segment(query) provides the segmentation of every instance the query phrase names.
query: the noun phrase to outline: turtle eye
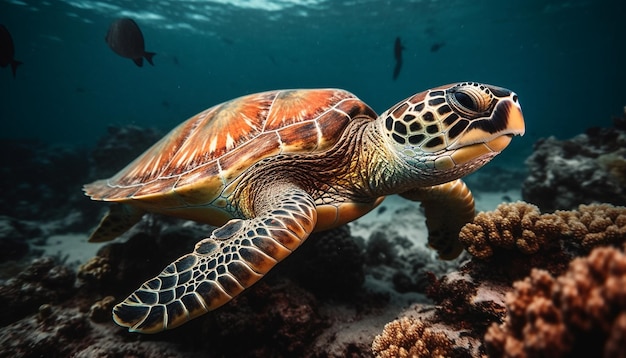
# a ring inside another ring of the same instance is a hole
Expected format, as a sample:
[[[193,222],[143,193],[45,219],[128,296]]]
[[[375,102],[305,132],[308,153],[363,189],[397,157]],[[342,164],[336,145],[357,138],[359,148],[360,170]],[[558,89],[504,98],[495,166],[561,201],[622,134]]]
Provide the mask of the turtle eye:
[[[483,86],[475,84],[463,84],[452,88],[446,94],[448,102],[461,113],[471,116],[487,112],[494,105],[492,96],[489,90]]]
[[[462,92],[455,92],[453,95],[457,102],[462,106],[471,111],[478,112],[479,110],[476,105],[476,104],[472,98],[467,94]]]

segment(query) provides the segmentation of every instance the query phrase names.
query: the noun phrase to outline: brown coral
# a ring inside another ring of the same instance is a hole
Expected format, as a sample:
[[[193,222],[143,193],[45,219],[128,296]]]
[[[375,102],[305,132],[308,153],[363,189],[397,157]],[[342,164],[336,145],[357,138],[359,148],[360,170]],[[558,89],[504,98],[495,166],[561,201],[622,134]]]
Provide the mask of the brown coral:
[[[623,338],[626,334],[626,255],[617,249],[605,247],[595,249],[588,257],[575,259],[570,264],[567,272],[555,279],[548,272],[541,270],[533,270],[530,277],[514,284],[514,291],[507,295],[508,316],[502,325],[491,325],[485,336],[485,345],[491,357],[514,357],[523,358],[530,357],[563,356],[572,352],[587,353],[591,356],[623,356]]]
[[[536,206],[523,202],[501,204],[492,212],[482,212],[477,215],[472,223],[465,224],[459,235],[460,242],[465,245],[468,252],[478,258],[484,259],[493,255],[494,247],[509,249],[517,248],[521,252],[528,254],[535,253],[547,243],[550,238],[560,234],[568,229],[562,218],[553,214],[541,214]]]
[[[593,204],[591,205],[580,205],[577,211],[556,211],[555,214],[562,218],[567,224],[568,228],[567,234],[572,235],[580,244],[584,249],[589,250],[600,245],[613,244],[620,244],[626,240],[626,207],[616,207],[609,204]]]
[[[381,335],[376,336],[372,344],[372,348],[374,355],[378,358],[413,357],[417,358],[424,357],[449,357],[454,355],[453,343],[443,332],[435,332],[428,328],[422,321],[409,317],[404,317],[386,324]]]
[[[83,280],[90,282],[95,282],[100,281],[111,276],[111,266],[108,259],[104,257],[99,256],[95,256],[90,259],[85,263],[79,266],[77,274],[77,277]]]
[[[577,211],[557,211],[553,214],[541,214],[536,206],[523,202],[500,204],[495,211],[478,213],[473,222],[465,225],[459,235],[459,239],[466,247],[467,251],[475,257],[485,259],[492,256],[495,248],[514,249],[526,254],[532,254],[549,244],[559,244],[555,241],[571,237],[587,252],[591,249],[600,245],[613,244],[618,244],[626,241],[626,208],[613,206],[609,204],[580,205]]]

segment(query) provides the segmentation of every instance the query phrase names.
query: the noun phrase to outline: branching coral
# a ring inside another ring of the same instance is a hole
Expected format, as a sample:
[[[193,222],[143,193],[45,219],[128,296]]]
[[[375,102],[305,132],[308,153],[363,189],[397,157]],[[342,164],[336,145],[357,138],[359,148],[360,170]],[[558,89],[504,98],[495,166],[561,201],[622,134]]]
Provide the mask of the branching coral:
[[[430,329],[421,321],[414,318],[404,317],[386,324],[381,335],[376,336],[372,344],[372,349],[374,354],[377,358],[416,357],[414,358],[429,357],[449,357],[454,355],[453,347],[453,343],[443,332],[435,332]]]
[[[83,264],[78,268],[77,277],[83,280],[90,282],[95,282],[100,281],[111,276],[111,266],[108,259],[104,257],[98,256],[93,257],[84,264]]]
[[[459,239],[466,247],[467,251],[475,257],[483,259],[492,256],[495,248],[516,249],[526,254],[532,254],[549,244],[557,244],[557,240],[567,239],[571,237],[587,251],[596,246],[606,244],[618,244],[626,240],[626,207],[614,207],[608,204],[580,205],[578,211],[557,211],[553,214],[541,214],[536,206],[523,202],[501,204],[492,212],[483,212],[478,214],[472,223],[465,224],[459,235]]]
[[[604,247],[593,250],[588,257],[575,259],[570,263],[568,271],[558,278],[553,278],[548,272],[535,269],[527,279],[515,283],[513,292],[507,295],[508,315],[503,325],[492,325],[485,336],[485,345],[491,357],[530,357],[563,356],[573,352],[586,353],[590,356],[600,356],[600,352],[606,357],[623,356],[623,339],[626,335],[626,255],[618,249]]]
[[[516,248],[525,254],[531,254],[536,252],[547,243],[549,239],[567,230],[566,224],[559,216],[552,214],[541,215],[538,208],[534,205],[522,202],[500,204],[494,212],[482,212],[477,215],[472,223],[465,224],[459,235],[459,239],[466,247],[468,252],[478,258],[484,259],[493,255],[494,247],[509,249]]]
[[[615,207],[609,204],[595,204],[593,205],[580,205],[577,211],[556,211],[555,214],[561,217],[567,224],[570,234],[580,243],[582,247],[588,250],[599,245],[614,244],[618,244],[626,240],[626,207]]]

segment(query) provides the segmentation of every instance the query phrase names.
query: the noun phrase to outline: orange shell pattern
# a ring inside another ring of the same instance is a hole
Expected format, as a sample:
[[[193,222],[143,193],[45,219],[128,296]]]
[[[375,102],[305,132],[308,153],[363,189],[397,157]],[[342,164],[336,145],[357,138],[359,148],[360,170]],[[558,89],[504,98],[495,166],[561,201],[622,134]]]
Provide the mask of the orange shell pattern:
[[[265,158],[279,154],[320,152],[328,149],[335,144],[350,121],[357,116],[376,118],[375,112],[349,92],[333,89],[317,90],[293,90],[273,91],[249,95],[212,107],[192,117],[178,126],[126,167],[110,179],[97,181],[84,187],[86,194],[97,200],[124,202],[138,200],[148,206],[176,208],[205,205],[217,198],[227,185],[253,164]]]

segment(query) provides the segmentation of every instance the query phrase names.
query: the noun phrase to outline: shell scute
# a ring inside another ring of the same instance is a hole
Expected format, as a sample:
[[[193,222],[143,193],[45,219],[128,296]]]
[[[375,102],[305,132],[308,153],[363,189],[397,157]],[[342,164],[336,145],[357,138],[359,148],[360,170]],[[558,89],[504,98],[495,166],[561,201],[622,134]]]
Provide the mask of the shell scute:
[[[296,124],[287,128],[284,128],[278,131],[278,133],[284,151],[289,152],[312,152],[318,149],[321,134],[315,122],[308,121],[310,122],[305,122]]]
[[[260,159],[280,153],[280,143],[275,132],[270,132],[261,134],[252,141],[244,144],[237,150],[227,153],[219,159],[219,164],[222,169],[225,181],[230,182],[234,179],[245,169],[249,167]]]
[[[273,103],[264,128],[265,131],[269,131],[284,128],[292,124],[298,123],[316,118],[323,114],[343,99],[353,97],[350,93],[343,91],[336,90],[332,91],[322,90],[313,91],[305,90],[285,90],[278,93]]]
[[[218,165],[208,165],[199,167],[189,172],[178,181],[174,187],[174,191],[188,206],[195,206],[210,202],[220,194],[224,187],[224,181],[220,174]]]

